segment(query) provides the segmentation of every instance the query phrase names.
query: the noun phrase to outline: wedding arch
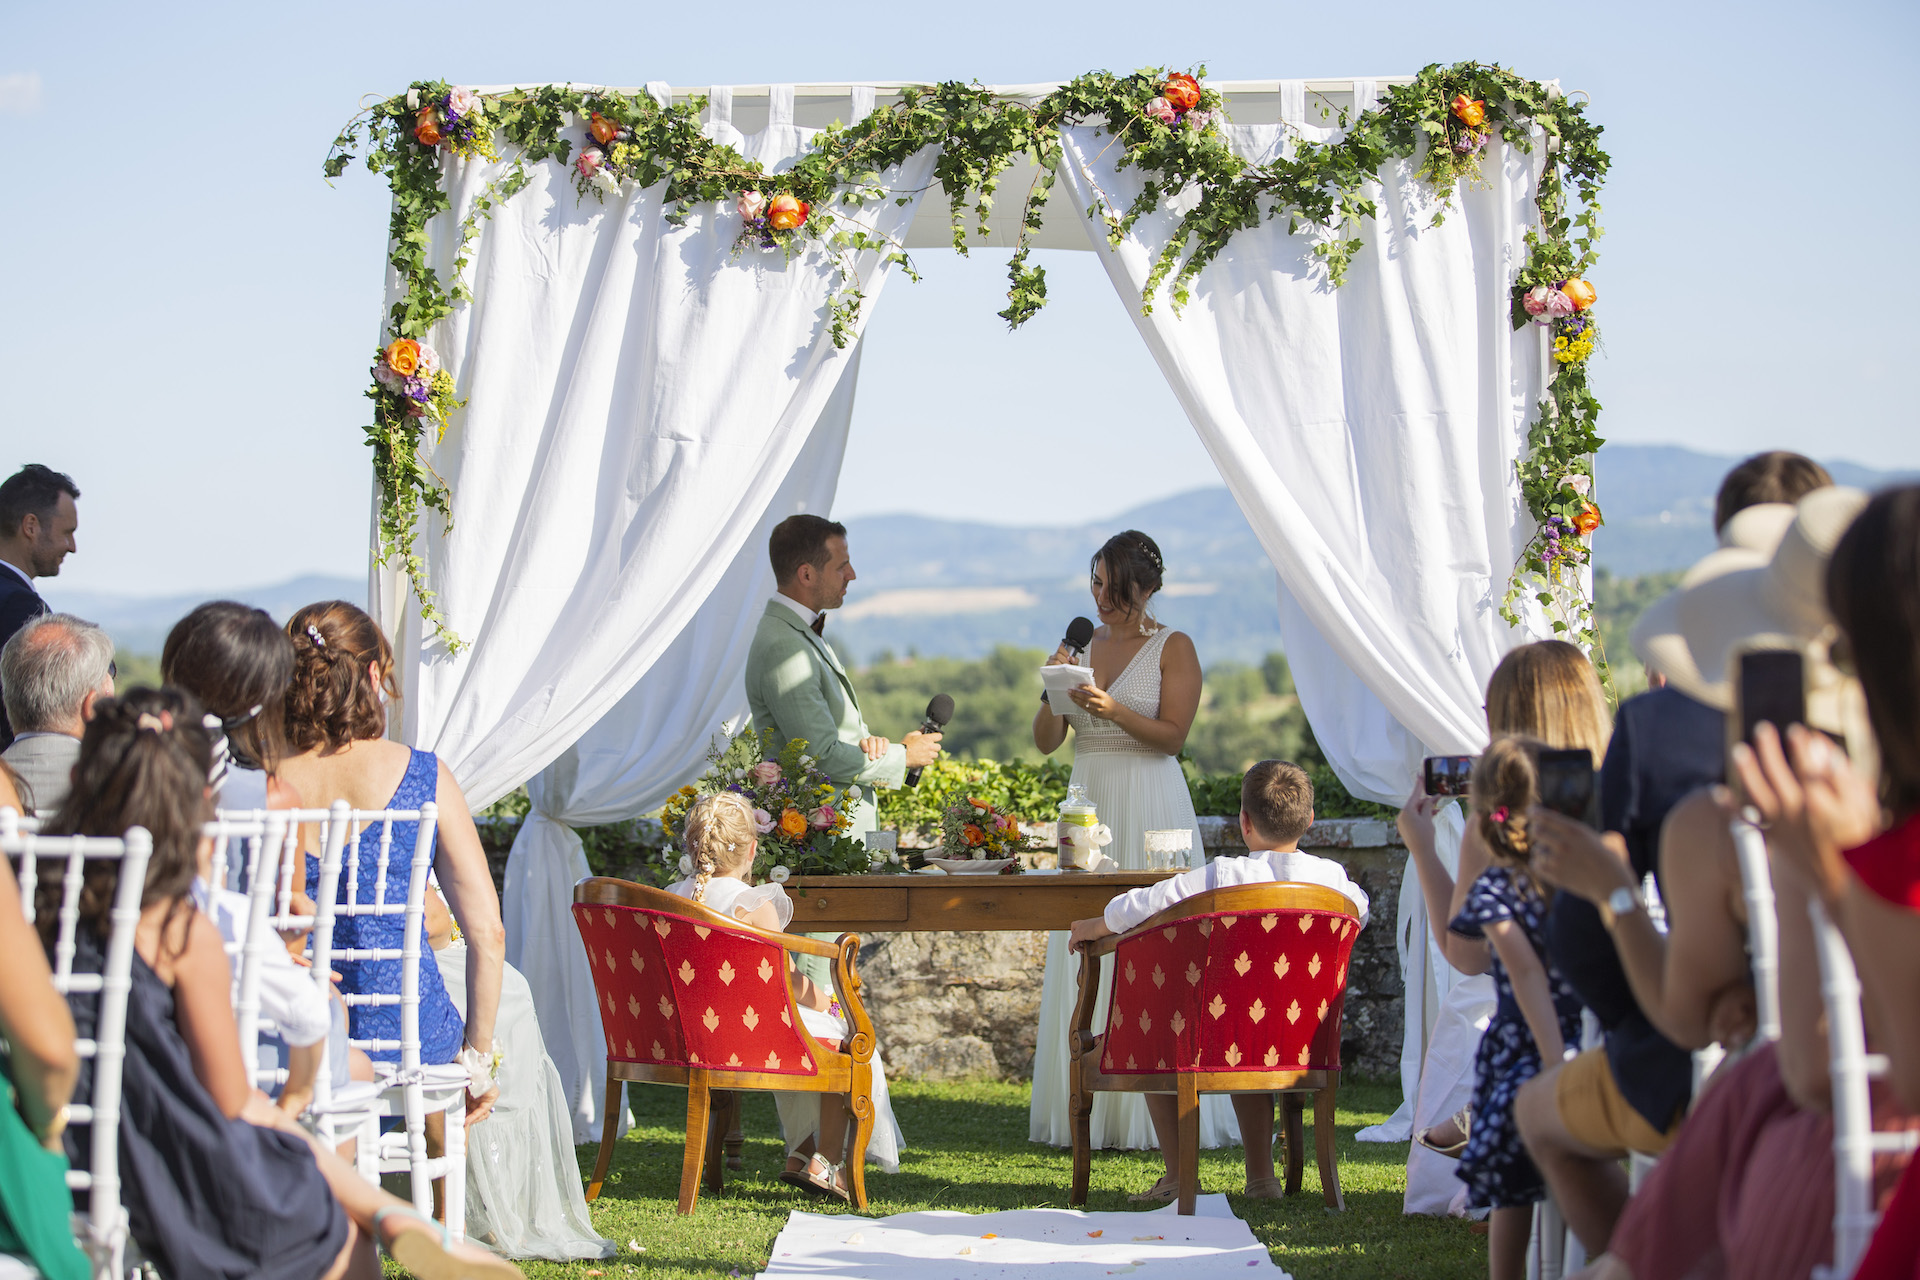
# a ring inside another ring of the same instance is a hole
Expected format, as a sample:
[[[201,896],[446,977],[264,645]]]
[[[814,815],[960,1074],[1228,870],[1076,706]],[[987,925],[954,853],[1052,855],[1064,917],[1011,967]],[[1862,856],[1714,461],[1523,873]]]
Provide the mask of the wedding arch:
[[[593,1133],[603,1060],[592,986],[569,919],[571,884],[588,870],[576,828],[649,812],[697,771],[711,733],[746,707],[740,681],[753,617],[771,588],[763,536],[788,513],[830,510],[850,421],[864,325],[884,286],[918,248],[1010,248],[1008,323],[1045,304],[1034,248],[1093,250],[1277,571],[1281,630],[1309,721],[1340,777],[1357,794],[1397,800],[1419,755],[1479,749],[1485,679],[1514,642],[1553,634],[1591,640],[1586,537],[1599,522],[1590,472],[1597,412],[1585,371],[1598,334],[1588,281],[1607,158],[1581,101],[1497,67],[1466,63],[1399,78],[1208,83],[1203,72],[1093,73],[1059,85],[902,84],[619,89],[556,84],[469,88],[424,81],[361,112],[334,143],[329,178],[360,156],[393,187],[385,321],[370,388],[375,485],[372,609],[395,643],[405,697],[398,735],[443,757],[478,806],[525,782],[533,804],[508,863],[509,958],[531,981],[549,1051],[572,1093],[577,1138]]]

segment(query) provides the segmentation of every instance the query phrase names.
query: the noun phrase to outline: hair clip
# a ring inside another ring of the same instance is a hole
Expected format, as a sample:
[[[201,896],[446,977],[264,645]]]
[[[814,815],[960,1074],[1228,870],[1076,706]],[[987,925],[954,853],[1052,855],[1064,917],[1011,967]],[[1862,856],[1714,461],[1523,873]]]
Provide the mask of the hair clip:
[[[219,721],[219,727],[228,730],[234,729],[258,717],[264,708],[264,704],[255,704],[246,711],[236,716]],[[210,723],[207,727],[211,728],[215,726]],[[210,716],[210,721],[215,718]]]
[[[1496,808],[1490,815],[1491,819],[1494,823],[1504,825],[1508,820],[1510,816],[1510,811],[1508,806],[1503,805]]]
[[[157,733],[171,730],[171,714],[164,711],[157,715],[143,712],[138,717],[136,721],[136,731],[152,731]]]
[[[316,646],[320,648],[326,648],[326,642],[317,627],[313,624],[309,623],[306,628],[306,632]]]

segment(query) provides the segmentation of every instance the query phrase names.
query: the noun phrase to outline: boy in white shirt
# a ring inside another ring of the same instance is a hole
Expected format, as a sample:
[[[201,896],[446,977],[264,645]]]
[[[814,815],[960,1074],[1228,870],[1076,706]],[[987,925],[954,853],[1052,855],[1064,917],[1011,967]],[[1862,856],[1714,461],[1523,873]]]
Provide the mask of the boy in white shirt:
[[[1150,886],[1135,889],[1112,900],[1103,915],[1074,922],[1068,944],[1076,950],[1095,939],[1126,932],[1176,903],[1211,888],[1274,882],[1312,883],[1331,887],[1353,901],[1362,928],[1369,918],[1369,898],[1336,861],[1299,852],[1297,843],[1313,823],[1313,788],[1306,771],[1288,761],[1266,760],[1254,765],[1243,778],[1239,824],[1249,854],[1222,858]],[[1272,1152],[1275,1097],[1272,1093],[1230,1094],[1246,1150],[1247,1197],[1281,1198],[1285,1185],[1275,1177]],[[1167,1171],[1154,1187],[1130,1198],[1139,1201],[1171,1201],[1179,1195],[1175,1164],[1177,1149],[1177,1099],[1172,1094],[1147,1094],[1146,1099]]]

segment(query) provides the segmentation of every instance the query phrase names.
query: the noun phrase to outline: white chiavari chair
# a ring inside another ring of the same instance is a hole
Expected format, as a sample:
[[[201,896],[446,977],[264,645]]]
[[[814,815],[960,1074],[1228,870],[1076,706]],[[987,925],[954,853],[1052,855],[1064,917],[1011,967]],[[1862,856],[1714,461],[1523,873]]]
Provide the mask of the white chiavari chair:
[[[431,1182],[444,1177],[446,1226],[455,1239],[464,1239],[466,1070],[458,1064],[422,1063],[418,997],[422,967],[436,963],[424,944],[424,900],[435,844],[438,807],[429,802],[417,810],[354,811],[341,802],[325,813],[323,851],[313,927],[312,959],[317,974],[342,963],[400,961],[398,991],[346,995],[348,1007],[399,1007],[400,1039],[350,1039],[349,1043],[368,1052],[399,1052],[399,1066],[377,1062],[384,1115],[404,1120],[402,1131],[380,1135],[376,1142],[363,1142],[356,1159],[362,1173],[376,1179],[380,1173],[409,1173],[412,1203],[424,1214],[432,1211]],[[396,917],[404,921],[400,947],[338,947],[334,942],[340,918]],[[417,823],[414,847],[408,852],[408,891],[403,901],[391,901],[387,894],[387,873],[394,856],[393,827],[406,822]],[[429,1158],[425,1137],[427,1116],[436,1113],[444,1115],[444,1154]],[[372,849],[371,876],[362,878],[361,853]],[[297,821],[315,820],[303,811]]]
[[[129,828],[124,838],[40,835],[0,810],[0,850],[15,862],[25,914],[31,923],[36,917],[36,886],[44,862],[63,865],[53,970],[54,987],[64,996],[94,994],[98,999],[93,1037],[76,1041],[78,1056],[92,1062],[92,1092],[86,1103],[71,1106],[70,1127],[86,1127],[90,1169],[68,1171],[68,1188],[88,1193],[87,1213],[76,1216],[76,1235],[93,1261],[96,1278],[127,1275],[127,1215],[120,1202],[118,1146],[126,1014],[137,923],[152,846],[149,834],[140,827]],[[80,897],[87,861],[112,859],[121,863],[102,973],[74,973]]]
[[[1920,1143],[1920,1135],[1912,1131],[1876,1132],[1873,1128],[1869,1088],[1872,1081],[1884,1078],[1889,1067],[1885,1055],[1867,1053],[1858,974],[1847,944],[1818,901],[1809,902],[1828,1031],[1835,1171],[1834,1226],[1834,1259],[1831,1267],[1815,1267],[1815,1280],[1843,1280],[1852,1275],[1879,1221],[1873,1198],[1873,1156],[1913,1152]]]
[[[263,1034],[275,1034],[281,1029],[261,1014],[261,994],[264,968],[273,950],[284,948],[273,928],[277,862],[286,856],[290,824],[286,811],[221,812],[205,825],[204,833],[213,843],[207,883],[217,892],[232,884],[247,894],[247,911],[237,939],[224,944],[235,975],[235,1011],[242,1056],[259,1087],[271,1094],[287,1082],[286,1068],[260,1065],[260,1042]]]

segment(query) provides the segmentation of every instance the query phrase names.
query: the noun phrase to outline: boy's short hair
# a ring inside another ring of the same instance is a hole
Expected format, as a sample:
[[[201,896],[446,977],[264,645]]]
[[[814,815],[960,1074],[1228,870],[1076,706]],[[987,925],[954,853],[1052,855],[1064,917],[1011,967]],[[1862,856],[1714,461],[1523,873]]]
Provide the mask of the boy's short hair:
[[[1294,763],[1277,760],[1263,760],[1252,766],[1244,775],[1241,792],[1241,812],[1258,832],[1279,844],[1296,843],[1312,824],[1314,813],[1314,793],[1312,783],[1306,771]]]

